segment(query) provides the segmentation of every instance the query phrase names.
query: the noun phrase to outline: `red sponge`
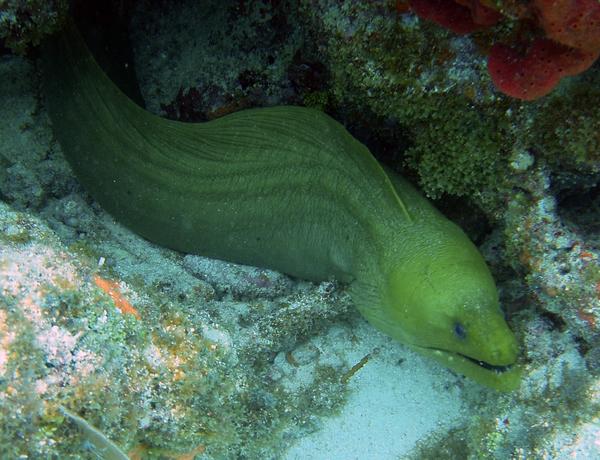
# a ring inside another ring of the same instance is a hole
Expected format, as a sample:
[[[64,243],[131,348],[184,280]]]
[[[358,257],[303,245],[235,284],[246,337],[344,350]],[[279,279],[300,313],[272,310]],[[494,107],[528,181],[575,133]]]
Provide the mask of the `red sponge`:
[[[502,16],[495,11],[482,5],[476,0],[410,0],[411,9],[421,18],[430,20],[460,35],[467,34],[477,30],[483,29],[496,23]]]
[[[548,93],[557,85],[561,78],[578,74],[590,67],[600,54],[600,0],[529,0],[522,4],[520,18],[533,18],[540,26],[545,37],[535,39],[529,44],[525,41],[517,41],[514,48],[505,44],[499,43],[492,45],[488,59],[488,70],[496,87],[507,95],[524,100],[536,99]],[[433,21],[459,34],[465,34],[494,25],[503,17],[501,13],[493,8],[494,3],[484,0],[410,0],[410,6],[419,17]]]
[[[548,37],[560,43],[578,49],[588,51],[595,51],[600,49],[600,1],[596,0],[534,0],[534,6],[537,11],[538,20]]]
[[[562,77],[578,74],[591,66],[600,53],[596,52],[586,52],[565,46],[545,38],[538,38],[530,46],[526,53],[522,54],[513,48],[503,44],[496,44],[491,48],[488,60],[488,70],[495,85],[502,92],[512,97],[525,100],[534,100],[550,92],[558,83]]]

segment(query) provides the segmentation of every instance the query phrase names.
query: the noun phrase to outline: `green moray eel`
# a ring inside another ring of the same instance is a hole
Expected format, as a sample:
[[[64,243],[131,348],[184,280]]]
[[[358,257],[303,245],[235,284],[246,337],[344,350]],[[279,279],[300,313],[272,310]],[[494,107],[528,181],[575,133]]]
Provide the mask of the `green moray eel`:
[[[46,100],[55,135],[80,182],[115,219],[152,242],[181,251],[272,269],[313,281],[335,278],[349,284],[352,298],[362,315],[378,329],[415,350],[480,383],[499,390],[511,390],[519,385],[518,347],[500,309],[496,286],[483,258],[461,229],[442,215],[405,180],[384,170],[368,150],[338,123],[320,111],[290,106],[244,110],[209,122],[193,124],[166,120],[146,111],[128,99],[100,69],[75,28],[70,24],[63,33],[44,44],[42,54]]]

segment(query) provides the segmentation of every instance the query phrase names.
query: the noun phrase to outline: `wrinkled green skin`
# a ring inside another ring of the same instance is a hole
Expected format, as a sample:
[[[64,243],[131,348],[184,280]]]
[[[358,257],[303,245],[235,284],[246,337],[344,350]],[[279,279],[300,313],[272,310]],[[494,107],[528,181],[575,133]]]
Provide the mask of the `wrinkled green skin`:
[[[246,110],[206,123],[188,124],[162,119],[135,105],[110,81],[95,62],[74,27],[68,26],[64,33],[44,46],[43,57],[47,103],[56,136],[78,178],[94,198],[117,220],[149,240],[177,250],[247,264],[275,269],[298,277],[317,281],[334,277],[348,283],[357,308],[371,324],[406,345],[483,384],[503,391],[518,387],[517,343],[501,314],[495,284],[480,253],[461,230],[442,215],[406,181],[383,170],[368,150],[335,121],[320,111],[291,106]],[[500,371],[488,369],[474,361],[507,368]],[[464,331],[464,337],[456,332],[458,324]]]

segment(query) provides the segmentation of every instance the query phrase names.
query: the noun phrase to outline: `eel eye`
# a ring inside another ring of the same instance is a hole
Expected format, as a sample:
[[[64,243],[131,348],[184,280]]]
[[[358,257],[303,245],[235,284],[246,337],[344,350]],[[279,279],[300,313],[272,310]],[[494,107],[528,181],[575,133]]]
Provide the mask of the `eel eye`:
[[[462,340],[466,338],[467,333],[465,328],[460,322],[456,322],[454,325],[454,332],[455,336]]]

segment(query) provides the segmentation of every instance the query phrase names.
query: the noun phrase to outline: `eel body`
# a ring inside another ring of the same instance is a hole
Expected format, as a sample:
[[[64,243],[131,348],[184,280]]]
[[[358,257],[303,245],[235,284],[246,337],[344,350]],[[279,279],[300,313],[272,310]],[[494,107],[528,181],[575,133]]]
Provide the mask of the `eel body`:
[[[444,217],[404,179],[383,170],[373,156],[338,123],[320,111],[290,106],[245,110],[205,123],[189,124],[163,119],[146,111],[128,99],[100,69],[73,25],[68,25],[65,31],[44,45],[42,55],[47,106],[57,139],[82,185],[117,220],[152,242],[181,251],[278,270],[300,278],[318,281],[334,277],[349,284],[355,305],[371,324],[404,344],[483,384],[501,390],[511,390],[520,383],[516,341],[501,312],[496,287],[482,256],[460,228]]]

